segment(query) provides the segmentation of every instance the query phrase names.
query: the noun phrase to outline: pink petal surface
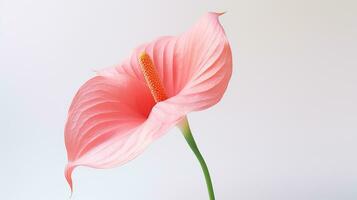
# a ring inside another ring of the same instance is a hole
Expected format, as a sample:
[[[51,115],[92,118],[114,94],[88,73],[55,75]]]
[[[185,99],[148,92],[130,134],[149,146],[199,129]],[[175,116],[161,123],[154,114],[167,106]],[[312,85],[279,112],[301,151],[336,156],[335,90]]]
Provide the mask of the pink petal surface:
[[[218,18],[222,13],[207,13],[187,32],[177,37],[169,36],[162,37],[157,39],[152,42],[142,45],[135,49],[131,56],[121,64],[115,67],[101,71],[99,74],[109,76],[117,73],[130,75],[143,82],[145,82],[140,70],[137,60],[139,54],[144,51],[150,55],[159,73],[167,93],[171,98],[164,102],[168,104],[173,104],[186,112],[201,110],[205,109],[217,103],[222,97],[226,89],[232,73],[232,55],[228,40]]]
[[[178,37],[162,37],[150,43],[141,46],[135,49],[131,57],[118,66],[101,71],[98,75],[85,83],[79,90],[71,104],[65,129],[65,140],[69,162],[64,173],[72,189],[72,180],[71,176],[73,169],[77,166],[87,166],[95,168],[109,168],[121,165],[131,160],[137,156],[153,141],[165,133],[170,128],[176,125],[187,113],[207,108],[217,103],[222,97],[227,87],[232,71],[232,60],[231,51],[223,29],[218,20],[219,14],[215,13],[208,13],[197,22],[189,31]],[[169,98],[164,101],[155,104],[138,65],[138,55],[144,51],[149,54],[156,66]]]

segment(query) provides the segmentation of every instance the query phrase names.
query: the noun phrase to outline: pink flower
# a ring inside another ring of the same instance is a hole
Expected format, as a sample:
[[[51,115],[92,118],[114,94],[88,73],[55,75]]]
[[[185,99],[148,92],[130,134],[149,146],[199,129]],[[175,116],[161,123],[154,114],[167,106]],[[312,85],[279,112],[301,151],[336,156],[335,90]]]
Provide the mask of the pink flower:
[[[179,124],[184,133],[189,131],[186,115],[191,112],[206,109],[220,101],[226,89],[232,73],[232,59],[231,50],[224,31],[218,19],[219,13],[208,13],[201,18],[190,30],[179,36],[173,36],[161,37],[151,42],[137,47],[130,57],[117,66],[99,72],[97,76],[87,81],[79,90],[73,100],[68,113],[68,117],[65,129],[65,140],[68,156],[68,163],[65,170],[65,176],[72,190],[72,182],[71,175],[74,168],[78,166],[86,166],[96,168],[110,168],[122,165],[135,158],[147,148],[149,144],[164,134],[171,128]]]

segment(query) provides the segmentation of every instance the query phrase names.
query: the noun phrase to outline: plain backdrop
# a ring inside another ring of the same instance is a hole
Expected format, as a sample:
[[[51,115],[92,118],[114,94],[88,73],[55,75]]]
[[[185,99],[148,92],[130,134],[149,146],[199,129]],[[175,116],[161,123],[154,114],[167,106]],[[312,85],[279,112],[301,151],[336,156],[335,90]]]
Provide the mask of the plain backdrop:
[[[61,200],[69,198],[69,189],[62,173],[67,160],[63,136],[64,125],[69,105],[77,89],[99,69],[117,64],[127,56],[134,47],[162,35],[176,35],[185,31],[201,16],[208,11],[229,11],[220,18],[232,46],[234,61],[234,72],[228,89],[222,101],[210,109],[189,115],[193,132],[210,168],[218,200],[357,200],[357,4],[355,0],[302,0],[200,1],[185,0],[175,1],[157,0],[153,1],[15,0],[0,0],[0,193],[0,199],[13,200]],[[108,170],[98,170],[81,167],[74,172],[75,190],[73,200],[208,200],[204,179],[198,163],[178,130],[174,129],[155,143],[141,156],[124,166]]]

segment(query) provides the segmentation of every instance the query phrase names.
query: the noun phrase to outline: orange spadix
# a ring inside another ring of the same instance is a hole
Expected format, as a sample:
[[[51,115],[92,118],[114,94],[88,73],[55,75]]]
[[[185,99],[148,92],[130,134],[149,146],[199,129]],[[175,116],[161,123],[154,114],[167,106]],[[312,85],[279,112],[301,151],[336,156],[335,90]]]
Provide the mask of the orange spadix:
[[[155,101],[158,102],[166,100],[168,98],[158,73],[152,60],[148,54],[144,52],[143,52],[139,55],[138,60],[141,67],[141,70],[145,78],[147,84]]]

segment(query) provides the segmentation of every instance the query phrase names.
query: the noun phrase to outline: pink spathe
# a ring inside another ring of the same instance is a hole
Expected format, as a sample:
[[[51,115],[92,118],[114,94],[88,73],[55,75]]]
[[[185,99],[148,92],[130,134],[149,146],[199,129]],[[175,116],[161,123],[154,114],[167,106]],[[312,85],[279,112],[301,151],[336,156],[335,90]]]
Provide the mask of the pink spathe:
[[[120,65],[98,72],[98,75],[86,82],[79,90],[73,100],[68,113],[68,117],[65,129],[65,141],[68,157],[68,163],[65,170],[66,178],[72,190],[72,170],[77,166],[86,166],[96,168],[110,168],[124,164],[133,159],[146,149],[148,145],[180,122],[189,112],[202,110],[211,107],[221,99],[226,89],[232,73],[232,59],[231,50],[224,31],[218,19],[220,13],[208,13],[201,18],[190,30],[179,36],[171,36],[161,37],[149,43],[140,46],[134,50],[130,58],[123,61]],[[166,101],[155,102],[145,81],[138,62],[138,57],[141,52],[146,52],[154,62],[168,97]]]

